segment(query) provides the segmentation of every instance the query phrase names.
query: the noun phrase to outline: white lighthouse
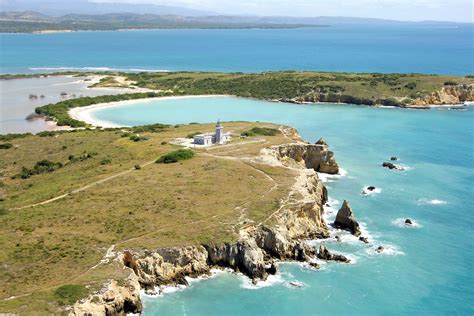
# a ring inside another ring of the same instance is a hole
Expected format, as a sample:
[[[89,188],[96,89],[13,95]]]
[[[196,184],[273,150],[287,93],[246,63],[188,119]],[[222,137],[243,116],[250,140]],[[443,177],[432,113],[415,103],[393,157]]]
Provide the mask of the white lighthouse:
[[[231,133],[229,132],[224,132],[224,128],[222,124],[221,125],[220,120],[218,120],[215,128],[215,132],[213,133],[209,133],[199,134],[194,136],[194,144],[198,145],[209,146],[215,144],[223,144],[230,141],[231,139]]]
[[[224,133],[222,123],[221,125],[220,120],[218,120],[215,129],[215,143],[219,144],[223,144],[225,141],[223,137]]]

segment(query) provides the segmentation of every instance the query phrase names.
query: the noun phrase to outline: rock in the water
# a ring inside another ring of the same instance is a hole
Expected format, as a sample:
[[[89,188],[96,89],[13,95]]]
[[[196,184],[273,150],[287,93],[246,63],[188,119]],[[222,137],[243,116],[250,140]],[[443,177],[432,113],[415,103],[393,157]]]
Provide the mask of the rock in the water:
[[[393,163],[385,162],[381,165],[384,167],[391,169],[396,169],[396,167]]]
[[[407,220],[406,218],[404,223],[407,225],[412,225],[413,224],[412,220],[407,218]]]
[[[384,162],[382,165],[383,167],[388,168],[391,170],[395,169],[398,170],[404,170],[404,168],[400,166],[394,164],[390,162]]]
[[[376,187],[374,186],[370,186],[366,188],[362,191],[362,194],[366,195],[376,190]]]
[[[301,283],[296,281],[292,281],[288,283],[290,284],[289,285],[293,286],[292,287],[300,288],[304,285]]]
[[[316,269],[320,269],[320,265],[318,263],[314,262],[309,262],[309,264],[312,268]]]
[[[359,239],[361,241],[365,243],[369,243],[369,241],[367,237],[360,236]]]
[[[341,240],[340,236],[336,235],[335,238],[337,242],[341,242]]]
[[[331,261],[337,261],[347,263],[351,261],[346,257],[344,255],[336,254],[331,253],[325,246],[321,244],[317,256],[319,259]]]
[[[399,159],[397,157],[393,156],[389,159],[392,161],[396,161]]]
[[[334,223],[336,227],[350,230],[353,235],[358,236],[361,234],[359,223],[357,222],[348,202],[345,199],[344,202],[341,208],[338,212]]]
[[[273,261],[272,263],[268,269],[266,270],[268,274],[273,275],[275,275],[277,272],[277,267]]]
[[[380,253],[384,251],[384,247],[383,246],[379,246],[378,248],[377,246],[376,252]]]

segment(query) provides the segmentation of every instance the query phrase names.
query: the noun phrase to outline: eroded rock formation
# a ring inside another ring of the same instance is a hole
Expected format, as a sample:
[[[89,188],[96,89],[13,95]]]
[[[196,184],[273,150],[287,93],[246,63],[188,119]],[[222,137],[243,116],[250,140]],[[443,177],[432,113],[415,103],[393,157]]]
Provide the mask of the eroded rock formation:
[[[462,84],[460,85],[446,86],[435,92],[427,96],[417,99],[413,101],[413,105],[421,106],[426,105],[438,105],[457,104],[461,104],[467,101],[474,101],[474,85]]]
[[[325,246],[321,244],[319,248],[319,250],[317,256],[320,259],[328,261],[337,261],[347,263],[351,262],[350,261],[350,259],[349,259],[343,255],[339,254],[334,254],[329,251]]]
[[[356,236],[360,236],[361,233],[359,225],[348,202],[349,201],[344,200],[342,207],[339,210],[336,217],[334,224],[336,227],[349,230],[352,234]]]

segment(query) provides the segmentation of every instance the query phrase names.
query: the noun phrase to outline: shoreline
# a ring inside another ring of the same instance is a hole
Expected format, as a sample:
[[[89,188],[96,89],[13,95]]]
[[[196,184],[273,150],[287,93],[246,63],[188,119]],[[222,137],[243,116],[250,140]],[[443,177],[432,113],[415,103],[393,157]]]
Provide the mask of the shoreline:
[[[216,97],[234,97],[231,95],[190,95],[188,96],[171,96],[150,98],[134,100],[128,100],[106,103],[95,104],[89,106],[72,108],[68,111],[68,115],[72,118],[76,120],[82,121],[95,127],[112,128],[127,127],[131,127],[128,125],[122,125],[116,124],[111,122],[98,119],[93,116],[93,112],[99,109],[108,108],[127,106],[138,103],[144,103],[154,101],[174,100],[183,99],[199,98]]]

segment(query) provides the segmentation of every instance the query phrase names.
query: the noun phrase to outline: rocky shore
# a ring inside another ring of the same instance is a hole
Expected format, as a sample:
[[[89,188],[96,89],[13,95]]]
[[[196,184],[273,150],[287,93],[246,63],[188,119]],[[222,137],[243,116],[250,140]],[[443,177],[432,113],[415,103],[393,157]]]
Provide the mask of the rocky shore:
[[[441,89],[428,95],[412,99],[404,99],[384,98],[372,99],[355,97],[350,95],[335,93],[331,94],[323,93],[311,93],[291,99],[284,99],[272,100],[276,101],[300,104],[321,102],[334,103],[340,103],[361,105],[382,106],[391,106],[413,108],[424,108],[428,109],[433,106],[448,105],[458,105],[474,101],[474,85],[470,84],[461,84],[459,85],[450,85],[442,87]]]
[[[229,268],[244,274],[254,281],[266,279],[269,274],[277,273],[276,260],[311,262],[316,257],[344,262],[349,262],[346,257],[331,254],[324,246],[317,254],[315,249],[307,244],[306,239],[329,238],[328,227],[323,218],[324,206],[328,199],[327,191],[316,172],[336,174],[340,171],[332,151],[328,150],[328,145],[321,139],[315,145],[301,142],[276,146],[264,149],[256,160],[260,163],[276,164],[299,171],[291,191],[292,195],[298,194],[299,199],[288,205],[283,205],[268,222],[257,224],[248,224],[240,229],[238,241],[231,244],[210,244],[173,248],[163,248],[152,250],[126,250],[117,257],[130,272],[127,280],[118,282],[112,279],[100,292],[75,303],[71,315],[111,315],[127,313],[140,313],[142,309],[140,298],[140,290],[156,294],[157,287],[164,285],[187,285],[186,277],[195,277],[208,274],[213,267]]]

